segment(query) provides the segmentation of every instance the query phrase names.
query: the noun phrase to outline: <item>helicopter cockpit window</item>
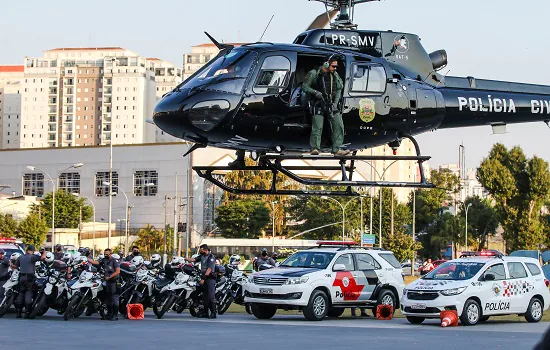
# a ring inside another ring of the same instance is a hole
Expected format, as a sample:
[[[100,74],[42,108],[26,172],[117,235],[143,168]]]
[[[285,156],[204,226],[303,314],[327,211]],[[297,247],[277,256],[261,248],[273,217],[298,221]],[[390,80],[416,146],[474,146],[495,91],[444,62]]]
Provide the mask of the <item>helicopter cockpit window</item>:
[[[190,80],[186,82],[182,88],[189,88],[220,91],[230,93],[240,94],[242,90],[255,59],[256,53],[252,51],[234,49],[225,55],[218,58],[207,63],[208,65],[200,75],[194,77]]]
[[[362,64],[356,64],[352,66],[351,93],[384,93],[386,86],[386,73],[384,68],[380,65]]]
[[[260,70],[257,81],[253,89],[255,93],[259,94],[278,93],[282,92],[288,83],[288,79],[291,67],[291,62],[287,57],[281,56],[270,56],[265,59]]]

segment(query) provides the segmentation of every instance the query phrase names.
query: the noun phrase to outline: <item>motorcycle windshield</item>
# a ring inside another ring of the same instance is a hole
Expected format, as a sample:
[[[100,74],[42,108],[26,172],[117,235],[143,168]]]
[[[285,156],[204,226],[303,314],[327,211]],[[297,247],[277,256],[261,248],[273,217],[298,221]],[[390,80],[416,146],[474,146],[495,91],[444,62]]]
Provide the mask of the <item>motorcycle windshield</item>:
[[[223,55],[219,55],[218,57],[207,63],[199,73],[181,84],[176,89],[188,88],[194,90],[213,90],[236,94],[241,94],[242,90],[253,65],[257,55],[255,52],[240,48],[236,48]]]

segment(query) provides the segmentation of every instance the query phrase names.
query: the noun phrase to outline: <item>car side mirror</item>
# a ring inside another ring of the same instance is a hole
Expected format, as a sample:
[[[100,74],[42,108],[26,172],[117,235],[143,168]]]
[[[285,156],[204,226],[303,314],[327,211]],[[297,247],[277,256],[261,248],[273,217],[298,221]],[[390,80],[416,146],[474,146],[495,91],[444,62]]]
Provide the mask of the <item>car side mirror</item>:
[[[335,264],[333,268],[333,271],[346,271],[346,266],[343,264]]]
[[[486,281],[494,281],[496,278],[494,274],[488,273],[489,274],[485,274],[484,279]]]

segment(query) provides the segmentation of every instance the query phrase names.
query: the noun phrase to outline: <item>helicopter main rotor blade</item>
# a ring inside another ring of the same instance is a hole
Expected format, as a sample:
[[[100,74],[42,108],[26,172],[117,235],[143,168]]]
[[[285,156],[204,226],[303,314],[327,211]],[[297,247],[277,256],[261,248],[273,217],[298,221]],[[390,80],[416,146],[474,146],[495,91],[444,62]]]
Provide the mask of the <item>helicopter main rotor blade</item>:
[[[314,20],[306,30],[319,29],[321,29],[327,26],[330,22],[335,17],[338,12],[338,10],[337,9],[333,9],[328,12],[324,12],[315,18]]]

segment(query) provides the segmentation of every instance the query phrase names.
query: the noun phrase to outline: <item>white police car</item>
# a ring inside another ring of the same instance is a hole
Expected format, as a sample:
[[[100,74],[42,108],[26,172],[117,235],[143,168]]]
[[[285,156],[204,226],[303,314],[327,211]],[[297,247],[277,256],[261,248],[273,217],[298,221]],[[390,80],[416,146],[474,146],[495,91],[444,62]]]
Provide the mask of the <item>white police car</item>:
[[[410,323],[420,324],[427,318],[439,318],[442,310],[456,310],[462,323],[466,325],[473,325],[487,320],[491,316],[513,314],[524,315],[528,322],[539,322],[543,315],[543,311],[548,309],[550,301],[549,281],[545,279],[539,263],[536,259],[517,257],[505,257],[500,254],[485,256],[482,252],[476,256],[457,259],[446,262],[420,279],[406,286],[401,303],[402,311]]]
[[[245,302],[250,303],[253,314],[260,319],[268,319],[274,316],[277,309],[294,310],[302,310],[305,317],[309,320],[323,320],[326,316],[337,317],[344,313],[344,308],[359,307],[375,308],[378,304],[391,304],[395,308],[399,307],[399,302],[404,285],[400,264],[391,251],[381,250],[369,250],[354,246],[354,242],[326,242],[318,242],[319,247],[298,252],[289,257],[276,268],[262,271],[252,274],[244,288]]]

